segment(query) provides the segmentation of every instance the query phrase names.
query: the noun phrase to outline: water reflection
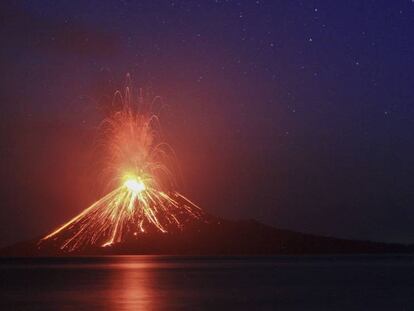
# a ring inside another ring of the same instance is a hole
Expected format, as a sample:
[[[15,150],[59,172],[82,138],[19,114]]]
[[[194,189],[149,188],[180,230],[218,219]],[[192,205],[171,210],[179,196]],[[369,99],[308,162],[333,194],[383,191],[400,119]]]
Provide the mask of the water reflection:
[[[153,299],[157,296],[154,287],[154,277],[155,275],[154,264],[149,263],[147,258],[142,258],[138,261],[136,257],[120,257],[118,262],[112,268],[110,279],[109,300],[109,310],[154,310],[155,308]]]
[[[414,297],[411,292],[414,287],[414,256],[396,257],[340,257],[244,257],[240,258],[220,257],[173,257],[151,256],[124,256],[120,257],[0,259],[0,310],[145,310],[275,310],[364,310],[414,310]]]

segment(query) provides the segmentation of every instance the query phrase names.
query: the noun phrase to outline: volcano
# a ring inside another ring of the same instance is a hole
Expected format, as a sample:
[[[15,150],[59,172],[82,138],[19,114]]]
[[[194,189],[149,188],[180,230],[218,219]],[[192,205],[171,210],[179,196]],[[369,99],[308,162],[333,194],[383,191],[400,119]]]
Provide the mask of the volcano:
[[[95,179],[106,184],[105,191],[99,199],[76,216],[41,238],[4,249],[2,254],[19,256],[24,255],[37,256],[54,255],[147,254],[231,255],[242,254],[333,253],[408,251],[403,245],[393,245],[378,243],[344,240],[310,235],[281,230],[252,221],[229,221],[208,214],[178,191],[177,170],[174,150],[164,141],[158,115],[154,107],[157,100],[147,103],[140,92],[136,100],[128,86],[123,94],[116,91],[112,105],[114,109],[100,126],[97,148],[97,159],[101,159],[100,176]]]
[[[205,256],[224,255],[230,256],[243,255],[301,255],[324,254],[399,253],[412,253],[414,249],[412,245],[382,243],[367,241],[351,240],[320,236],[279,229],[253,220],[230,221],[204,213],[201,218],[188,217],[181,219],[184,224],[181,228],[177,228],[168,232],[164,232],[154,229],[139,235],[127,234],[121,242],[112,244],[104,247],[97,245],[89,245],[69,252],[61,247],[60,239],[47,241],[39,244],[40,239],[23,242],[4,248],[0,252],[0,256],[85,256],[118,255],[201,255]]]
[[[113,191],[98,201],[71,220],[44,237],[38,242],[40,248],[45,245],[54,244],[66,253],[93,246],[107,247],[131,239],[131,235],[137,239],[148,233],[163,233],[180,231],[190,222],[196,219],[204,222],[203,212],[199,207],[177,192],[169,193],[160,192],[153,189],[146,189],[145,185],[134,179],[128,179],[123,186]]]

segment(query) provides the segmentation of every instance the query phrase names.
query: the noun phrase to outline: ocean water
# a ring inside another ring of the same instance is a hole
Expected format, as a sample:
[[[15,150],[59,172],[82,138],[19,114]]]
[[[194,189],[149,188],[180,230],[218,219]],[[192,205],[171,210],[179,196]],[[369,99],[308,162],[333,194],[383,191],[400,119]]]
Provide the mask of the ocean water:
[[[160,256],[112,256],[89,258],[62,258],[0,259],[0,310],[414,310],[414,256],[346,256],[292,257],[288,256],[268,257],[204,257]]]

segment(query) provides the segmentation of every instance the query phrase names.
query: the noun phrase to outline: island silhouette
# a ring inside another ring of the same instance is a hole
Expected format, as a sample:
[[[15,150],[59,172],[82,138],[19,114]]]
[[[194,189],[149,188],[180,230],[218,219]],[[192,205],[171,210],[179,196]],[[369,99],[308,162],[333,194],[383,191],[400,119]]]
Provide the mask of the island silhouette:
[[[60,240],[54,240],[41,243],[39,238],[14,244],[0,250],[0,256],[16,256],[20,257],[43,256],[84,256],[117,255],[218,255],[234,256],[239,255],[289,255],[346,254],[393,253],[412,253],[414,249],[412,245],[345,239],[309,234],[280,229],[266,225],[255,220],[248,220],[232,221],[205,214],[203,219],[188,219],[183,228],[167,232],[162,232],[158,230],[152,230],[140,235],[128,234],[122,242],[103,247],[99,245],[91,245],[68,252],[61,248]]]

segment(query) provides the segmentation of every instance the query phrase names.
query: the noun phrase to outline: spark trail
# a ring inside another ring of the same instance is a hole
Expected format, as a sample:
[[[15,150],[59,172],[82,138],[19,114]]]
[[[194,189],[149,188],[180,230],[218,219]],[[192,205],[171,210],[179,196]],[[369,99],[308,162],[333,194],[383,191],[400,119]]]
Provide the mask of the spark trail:
[[[158,116],[153,112],[152,104],[145,105],[141,96],[134,102],[129,88],[126,88],[125,94],[115,93],[114,102],[120,103],[120,109],[111,114],[101,125],[100,152],[104,159],[105,166],[102,170],[102,178],[109,180],[108,185],[114,189],[75,217],[40,240],[39,245],[50,241],[59,245],[60,249],[71,252],[89,246],[100,246],[104,247],[124,241],[128,237],[132,235],[138,238],[140,234],[155,231],[165,233],[171,230],[182,229],[187,219],[200,219],[204,213],[200,208],[175,190],[176,185],[172,168],[175,156],[171,147],[162,140]]]

